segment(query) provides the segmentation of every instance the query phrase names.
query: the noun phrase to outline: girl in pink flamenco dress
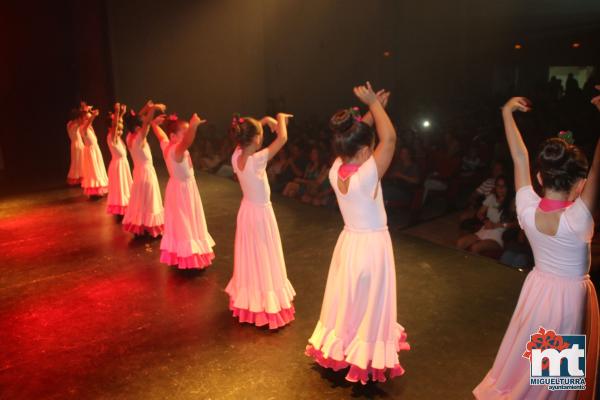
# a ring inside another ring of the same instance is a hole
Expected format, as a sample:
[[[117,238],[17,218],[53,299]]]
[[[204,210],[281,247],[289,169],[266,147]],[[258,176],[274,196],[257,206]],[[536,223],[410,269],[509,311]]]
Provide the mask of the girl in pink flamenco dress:
[[[234,268],[233,275],[225,290],[230,297],[230,308],[240,323],[249,323],[258,326],[268,326],[270,330],[280,328],[294,320],[294,308],[292,303],[295,295],[295,291],[288,279],[278,226],[270,200],[270,188],[266,171],[267,162],[274,157],[287,141],[287,121],[291,115],[280,113],[276,119],[266,117],[259,121],[252,118],[234,116],[231,131],[238,144],[231,158],[232,166],[242,189],[243,195],[237,217],[234,252]],[[261,149],[263,142],[263,127],[266,123],[277,133],[277,137],[268,147]]]
[[[98,144],[98,140],[92,125],[99,112],[97,109],[92,109],[91,106],[85,105],[82,111],[83,115],[83,121],[79,128],[79,133],[83,140],[84,145],[82,161],[82,176],[81,185],[85,195],[89,197],[96,196],[104,196],[108,191],[108,178],[102,154]]]
[[[129,203],[132,182],[132,178],[129,163],[127,157],[127,149],[121,137],[123,132],[123,116],[126,110],[126,106],[116,103],[114,112],[112,115],[112,125],[107,136],[107,143],[112,156],[108,171],[109,185],[107,201],[107,212],[112,215],[123,216]]]
[[[594,230],[594,223],[590,211],[595,208],[600,164],[600,143],[596,145],[593,163],[588,173],[588,161],[580,149],[563,138],[548,138],[542,145],[537,158],[537,178],[542,188],[543,197],[538,196],[532,187],[528,152],[513,116],[514,111],[530,111],[530,102],[520,96],[509,100],[502,109],[505,131],[515,168],[516,202],[518,219],[529,240],[534,254],[535,266],[525,279],[518,302],[491,369],[473,392],[477,399],[525,399],[529,400],[548,399],[594,399],[598,357],[598,302],[594,286],[588,274],[590,265],[590,244]],[[552,391],[545,385],[530,385],[530,359],[531,349],[527,347],[533,334],[545,336],[586,334],[586,390],[560,390]],[[600,96],[594,98],[593,102],[600,110]]]
[[[160,262],[170,265],[175,265],[180,269],[204,269],[210,265],[215,256],[213,250],[215,243],[208,231],[202,203],[195,177],[192,161],[188,149],[193,144],[198,126],[206,121],[200,119],[195,113],[189,123],[174,116],[170,116],[166,121],[166,134],[160,126],[167,118],[163,115],[157,117],[152,123],[153,130],[161,145],[163,155],[170,177],[167,185],[165,199],[165,220],[164,231],[160,247],[161,251]]]
[[[67,131],[70,141],[70,166],[67,177],[67,183],[70,185],[81,185],[82,171],[83,153],[84,147],[83,140],[79,132],[79,127],[81,120],[81,111],[78,109],[73,109],[71,113],[71,119],[67,124]]]
[[[354,88],[355,95],[368,106],[370,111],[361,120],[354,109],[338,111],[329,121],[334,135],[334,149],[338,156],[329,172],[329,178],[336,195],[345,226],[337,241],[331,262],[320,316],[305,352],[322,366],[335,370],[347,369],[346,378],[350,382],[386,381],[386,373],[391,378],[404,374],[404,369],[400,366],[398,352],[410,349],[404,328],[397,322],[395,265],[391,239],[388,231],[380,181],[391,163],[395,148],[396,132],[384,108],[389,96],[389,92],[379,91],[376,95],[367,81],[367,85]],[[374,148],[373,119],[380,143]]]
[[[141,120],[130,112],[127,123],[129,131],[126,140],[128,149],[132,157],[134,166],[133,173],[133,180],[129,202],[122,222],[124,230],[137,236],[148,235],[155,238],[163,234],[164,212],[161,193],[147,137],[152,119],[156,110],[163,110],[164,106],[154,104],[149,100],[139,113]]]

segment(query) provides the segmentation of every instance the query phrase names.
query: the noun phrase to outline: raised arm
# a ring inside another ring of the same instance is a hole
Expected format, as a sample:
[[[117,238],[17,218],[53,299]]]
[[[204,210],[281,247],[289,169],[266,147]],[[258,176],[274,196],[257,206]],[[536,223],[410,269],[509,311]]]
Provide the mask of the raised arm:
[[[165,141],[169,141],[169,137],[168,136],[161,127],[160,125],[163,123],[166,118],[166,114],[162,114],[153,119],[151,123],[152,129],[159,142]]]
[[[195,112],[191,118],[189,122],[189,127],[183,134],[181,141],[175,145],[174,152],[176,162],[181,162],[182,159],[185,152],[191,145],[195,139],[196,133],[198,126],[206,122],[206,120],[202,120]]]
[[[355,95],[362,101],[369,106],[369,109],[374,119],[379,142],[373,154],[374,159],[376,164],[379,178],[383,176],[389,167],[393,157],[396,143],[396,133],[392,123],[383,106],[373,91],[369,82],[364,86],[359,86],[354,88]]]
[[[145,139],[148,135],[151,122],[154,118],[154,115],[157,109],[164,113],[167,107],[163,104],[154,104],[150,99],[139,113],[142,119],[142,124],[140,132]]]
[[[515,188],[518,192],[520,188],[531,185],[531,181],[529,159],[528,151],[523,141],[522,136],[516,124],[513,114],[516,111],[527,112],[531,109],[529,101],[523,97],[513,97],[502,107],[502,115],[505,129],[505,133],[514,166]]]
[[[380,102],[383,106],[386,109],[387,105],[389,99],[390,93],[389,91],[385,91],[385,89],[380,89],[376,94],[377,97]],[[362,121],[372,127],[374,123],[374,119],[372,114],[370,110],[362,116]]]
[[[600,174],[600,140],[598,140],[594,152],[592,164],[583,190],[581,196],[582,200],[590,211],[593,212],[596,206]],[[600,95],[593,98],[591,101],[600,112]],[[600,84],[594,87],[598,90],[600,90]]]
[[[277,134],[276,138],[268,147],[268,156],[270,160],[281,150],[287,141],[288,137],[287,128],[288,119],[294,116],[284,113],[278,113],[275,119],[268,117],[264,118],[270,118],[269,123],[270,127],[275,121],[275,130]]]
[[[89,142],[88,131],[89,128],[92,124],[95,118],[99,115],[99,111],[97,109],[91,110],[90,108],[89,114],[84,120],[83,124],[81,126],[81,134],[83,139],[87,142]]]
[[[111,138],[113,144],[116,144],[119,136],[122,134],[123,124],[123,116],[127,107],[117,102],[114,106],[114,110],[111,114],[111,125],[109,128],[109,134],[112,135]]]

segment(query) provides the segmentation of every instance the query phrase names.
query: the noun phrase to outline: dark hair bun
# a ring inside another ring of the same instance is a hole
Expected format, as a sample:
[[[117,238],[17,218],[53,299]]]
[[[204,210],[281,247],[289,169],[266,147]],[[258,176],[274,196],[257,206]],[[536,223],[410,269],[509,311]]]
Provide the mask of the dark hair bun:
[[[342,132],[346,131],[351,128],[355,121],[352,114],[349,110],[343,109],[345,110],[340,110],[333,115],[329,121],[329,125],[330,129],[334,132]]]
[[[233,135],[238,145],[243,148],[248,146],[254,138],[259,133],[256,121],[250,118],[246,117],[242,117],[238,114],[234,114],[231,125],[230,131]]]
[[[353,158],[361,148],[372,145],[374,140],[374,134],[370,126],[362,122],[355,119],[353,113],[349,110],[338,110],[330,119],[329,125],[333,133],[333,147],[336,155],[346,158]]]
[[[539,159],[541,163],[548,168],[553,168],[551,167],[559,168],[563,165],[569,155],[567,150],[569,145],[563,140],[559,138],[553,138],[547,140],[543,143],[539,153]]]
[[[124,126],[124,131],[131,132],[135,132],[135,131],[137,127],[141,127],[142,123],[138,116],[130,111],[129,111],[127,112],[126,112],[123,118]]]
[[[174,114],[172,114],[167,117],[164,122],[164,128],[166,133],[170,135],[175,133],[182,127],[186,124],[186,121],[178,117]]]
[[[541,146],[537,159],[538,168],[541,175],[544,187],[561,192],[570,192],[574,184],[580,179],[586,178],[588,170],[588,161],[585,155],[577,146],[570,144],[563,139],[559,138],[551,138],[544,141]]]

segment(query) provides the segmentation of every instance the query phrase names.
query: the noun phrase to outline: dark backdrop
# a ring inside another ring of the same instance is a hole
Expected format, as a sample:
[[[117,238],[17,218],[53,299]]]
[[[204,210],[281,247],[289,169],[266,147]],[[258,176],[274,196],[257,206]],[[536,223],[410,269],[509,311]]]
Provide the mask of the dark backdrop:
[[[183,117],[197,110],[222,133],[226,130],[231,113],[258,114],[283,110],[293,112],[299,119],[322,118],[337,108],[355,103],[349,88],[367,78],[394,91],[391,112],[402,122],[433,111],[440,120],[460,116],[465,100],[476,105],[508,81],[514,81],[516,68],[520,69],[519,83],[526,94],[528,84],[546,79],[548,65],[598,65],[600,4],[597,0],[495,1],[460,0],[456,1],[262,0],[227,0],[148,2],[138,1],[96,0],[53,2],[13,2],[3,5],[0,21],[2,110],[4,115],[0,143],[3,155],[2,191],[13,187],[40,188],[43,182],[62,182],[67,172],[69,147],[65,126],[69,108],[83,98],[106,111],[115,97],[137,108],[148,98],[165,102]],[[96,129],[102,144],[106,132],[101,120]],[[580,49],[569,48],[572,40],[583,43]],[[514,51],[515,42],[523,43],[523,51]]]
[[[0,192],[33,189],[54,184],[58,177],[66,177],[69,159],[69,143],[65,128],[69,110],[83,97],[92,103],[106,107],[112,99],[112,85],[104,3],[94,0],[83,2],[74,1],[56,2],[9,2],[4,4],[0,16],[0,43],[2,55],[0,81],[2,96],[2,125],[0,139],[3,163],[0,175],[2,184]]]

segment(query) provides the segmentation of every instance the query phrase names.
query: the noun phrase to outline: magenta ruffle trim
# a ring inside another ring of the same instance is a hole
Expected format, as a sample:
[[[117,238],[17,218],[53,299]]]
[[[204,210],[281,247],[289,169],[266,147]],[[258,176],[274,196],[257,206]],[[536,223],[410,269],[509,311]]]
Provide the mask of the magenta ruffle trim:
[[[76,185],[80,185],[81,181],[82,178],[67,178],[67,184],[70,185],[74,186]]]
[[[124,215],[126,211],[127,207],[128,206],[112,205],[108,205],[107,208],[107,213],[114,215]]]
[[[108,187],[89,187],[83,189],[85,195],[90,196],[102,196],[108,193]]]
[[[366,370],[343,360],[336,360],[324,357],[323,353],[312,345],[308,344],[304,353],[308,356],[311,357],[321,366],[325,368],[329,368],[336,371],[350,367],[345,379],[351,382],[356,383],[360,381],[363,385],[367,384],[369,380],[376,382],[384,382],[387,380],[386,373],[388,373],[390,379],[403,375],[405,372],[404,368],[399,364],[397,364],[392,368],[375,369],[369,365]],[[404,342],[406,338],[406,334],[403,334],[399,342]],[[401,344],[400,350],[407,349],[407,346],[402,346]]]
[[[150,234],[152,237],[156,237],[162,234],[164,229],[164,225],[155,226],[151,227],[137,225],[129,224],[124,224],[123,229],[127,232],[133,233],[135,235],[142,235],[146,233]]]
[[[233,316],[238,318],[240,323],[249,323],[258,326],[263,326],[268,324],[269,329],[277,329],[282,327],[294,320],[295,309],[294,309],[293,305],[287,309],[283,309],[277,313],[255,312],[249,311],[251,310],[237,308],[233,306],[233,301],[230,300],[229,308],[233,311]]]
[[[212,261],[215,257],[214,253],[194,254],[190,256],[184,257],[180,257],[175,253],[166,251],[161,249],[160,262],[170,265],[176,265],[180,269],[203,269],[211,265]]]

